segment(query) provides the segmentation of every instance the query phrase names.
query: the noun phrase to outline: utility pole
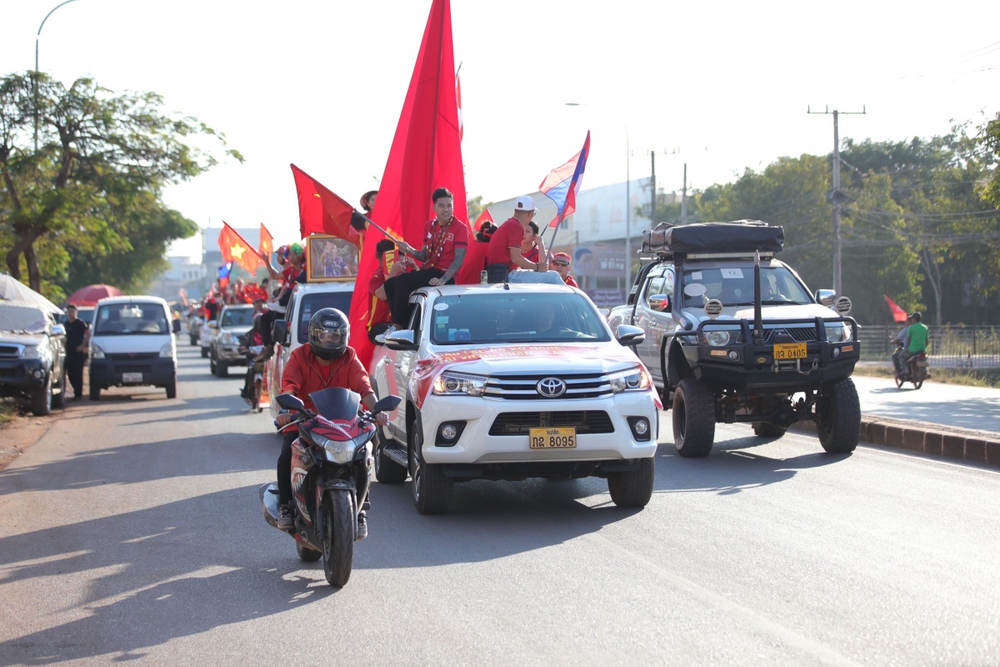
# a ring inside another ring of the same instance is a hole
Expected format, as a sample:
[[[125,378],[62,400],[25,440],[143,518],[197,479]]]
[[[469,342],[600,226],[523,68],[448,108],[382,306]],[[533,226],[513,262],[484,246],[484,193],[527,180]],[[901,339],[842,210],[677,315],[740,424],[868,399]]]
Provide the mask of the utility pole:
[[[657,199],[656,194],[655,158],[655,151],[650,151],[651,163],[651,177],[650,181],[651,189],[650,229],[655,227],[655,215]]]
[[[834,131],[833,176],[833,187],[827,197],[833,207],[833,288],[839,297],[842,293],[842,272],[841,268],[842,252],[841,223],[841,206],[848,198],[840,189],[840,162],[839,139],[839,127],[838,118],[839,114],[862,115],[867,114],[864,104],[862,112],[840,112],[836,110],[830,112],[827,106],[824,112],[812,112],[811,108],[807,106],[807,114],[822,114],[826,115],[832,113],[833,117]]]
[[[683,170],[683,183],[682,194],[681,211],[680,224],[687,224],[687,165],[685,162]]]

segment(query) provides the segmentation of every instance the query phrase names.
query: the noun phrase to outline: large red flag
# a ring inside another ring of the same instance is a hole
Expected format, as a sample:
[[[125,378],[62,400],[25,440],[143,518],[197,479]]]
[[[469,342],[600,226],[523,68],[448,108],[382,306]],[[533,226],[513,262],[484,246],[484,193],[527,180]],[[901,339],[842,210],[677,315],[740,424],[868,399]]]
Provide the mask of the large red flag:
[[[234,262],[253,276],[262,262],[260,257],[254,249],[227,223],[223,222],[223,226],[218,238],[218,242],[223,259],[227,262]]]
[[[345,201],[293,164],[291,164],[297,191],[299,204],[301,237],[305,238],[314,233],[330,234],[347,240],[360,248],[360,234],[350,224],[354,209]]]
[[[890,309],[895,322],[905,322],[907,318],[907,313],[891,299],[888,295],[883,295]]]
[[[446,187],[453,193],[456,222],[467,224],[467,207],[460,139],[450,7],[450,0],[434,0],[431,9],[380,187],[373,221],[398,235],[416,248],[423,247],[423,225],[433,217],[431,194],[436,187]],[[375,242],[364,244],[350,313],[351,331],[350,345],[356,350],[361,361],[367,367],[371,359],[373,347],[366,332],[369,302],[367,290],[369,279],[376,267]],[[368,233],[379,233],[370,228]]]

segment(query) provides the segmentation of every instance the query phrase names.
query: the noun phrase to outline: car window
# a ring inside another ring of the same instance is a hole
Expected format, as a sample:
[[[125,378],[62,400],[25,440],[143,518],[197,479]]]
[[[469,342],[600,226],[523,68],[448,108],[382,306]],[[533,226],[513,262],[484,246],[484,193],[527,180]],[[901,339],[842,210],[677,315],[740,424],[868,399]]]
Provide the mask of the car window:
[[[223,312],[220,327],[252,326],[253,322],[253,307],[247,308],[228,308]]]
[[[2,304],[0,308],[0,331],[11,332],[41,333],[47,330],[48,322],[45,312],[38,308],[27,306],[21,306]]]
[[[726,267],[722,268],[689,268],[684,271],[684,307],[702,307],[710,299],[718,299],[726,306],[752,305],[754,300],[753,268],[744,267]],[[784,266],[765,267],[761,266],[761,299],[764,304],[782,303],[805,304],[812,303],[812,298],[791,272]]]
[[[155,303],[127,303],[125,304],[107,304],[100,307],[97,312],[94,327],[94,335],[154,335],[171,333],[163,306]]]
[[[469,294],[442,296],[434,301],[430,317],[430,338],[435,344],[444,345],[538,342],[585,340],[590,341],[607,341],[611,339],[600,314],[589,299],[580,294],[544,293],[491,292],[487,294]]]
[[[320,292],[308,294],[301,297],[301,304],[298,315],[299,321],[297,337],[299,343],[304,344],[308,342],[308,323],[314,313],[323,308],[335,308],[349,316],[352,292],[348,291],[340,291],[338,292]],[[295,314],[290,309],[288,312]]]

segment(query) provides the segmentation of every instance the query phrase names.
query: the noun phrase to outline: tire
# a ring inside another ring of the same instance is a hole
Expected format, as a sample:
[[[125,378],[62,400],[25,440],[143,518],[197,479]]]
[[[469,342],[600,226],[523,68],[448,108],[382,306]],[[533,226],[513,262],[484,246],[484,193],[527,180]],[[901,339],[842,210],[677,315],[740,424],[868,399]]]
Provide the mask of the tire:
[[[261,412],[260,404],[262,380],[255,380],[254,385],[254,389],[253,396],[251,404],[251,411]]]
[[[100,401],[101,387],[98,385],[94,384],[92,379],[90,383],[89,395],[91,401]]]
[[[296,546],[297,553],[300,559],[305,562],[314,562],[318,560],[322,557],[322,552],[314,550],[297,543]]]
[[[207,347],[202,347],[201,350],[201,356],[202,358],[206,358],[209,356]]]
[[[785,434],[787,429],[767,422],[754,422],[753,425],[754,434],[758,437],[769,438],[780,438]]]
[[[442,466],[438,465],[427,464],[423,461],[422,454],[423,437],[418,425],[414,423],[413,445],[410,458],[411,464],[412,489],[415,503],[418,513],[425,515],[429,515],[446,513],[449,508],[454,482],[444,475]]]
[[[673,413],[673,427],[675,447],[679,455],[686,458],[698,458],[707,456],[710,452],[714,441],[715,427],[715,400],[713,392],[704,384],[693,378],[684,378],[678,385],[674,393],[672,409]]]
[[[64,409],[66,400],[66,371],[64,367],[58,387],[60,393],[53,395],[51,404],[53,408]]]
[[[913,384],[914,384],[914,388],[917,390],[921,389],[923,382],[922,378],[919,380],[915,380]]]
[[[406,467],[400,465],[384,454],[384,438],[379,427],[376,432],[375,440],[375,461],[374,463],[376,480],[382,484],[400,484],[406,481],[407,471]]]
[[[210,357],[209,359],[210,367],[209,365],[210,374],[217,375],[217,365],[214,357]]]
[[[228,366],[225,362],[219,361],[215,361],[215,372],[216,376],[220,378],[224,378],[228,377]]]
[[[167,399],[176,399],[176,381],[173,381],[165,386]]]
[[[849,453],[855,450],[859,440],[861,415],[859,398],[854,383],[848,378],[820,390],[816,406],[816,415],[817,433],[821,444],[827,453]]]
[[[324,519],[324,533],[322,537],[324,573],[327,581],[332,587],[343,587],[350,578],[353,562],[355,535],[355,520],[351,496],[347,491],[332,491],[323,500],[326,515]]]
[[[194,336],[190,336],[190,346],[194,346],[198,345],[198,339]]]
[[[896,375],[895,380],[896,386],[897,388],[901,388],[904,382],[902,378]]]
[[[640,459],[638,470],[627,472],[609,473],[607,480],[608,486],[611,497],[616,506],[620,508],[644,508],[650,500],[653,492],[655,479],[654,458]]]
[[[53,400],[51,374],[46,381],[45,386],[33,393],[31,397],[31,411],[36,416],[46,416],[51,414],[52,402]]]

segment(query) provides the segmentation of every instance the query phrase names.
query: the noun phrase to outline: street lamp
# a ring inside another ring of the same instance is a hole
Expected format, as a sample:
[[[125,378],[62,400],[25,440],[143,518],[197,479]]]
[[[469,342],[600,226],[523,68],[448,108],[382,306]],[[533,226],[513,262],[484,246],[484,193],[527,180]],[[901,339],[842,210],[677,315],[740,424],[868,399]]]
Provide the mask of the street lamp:
[[[58,8],[77,0],[66,0],[49,11],[43,19],[36,34],[35,53],[35,65],[33,77],[34,90],[35,112],[34,143],[35,152],[37,153],[38,147],[38,100],[37,77],[39,70],[39,37],[46,21]]]

